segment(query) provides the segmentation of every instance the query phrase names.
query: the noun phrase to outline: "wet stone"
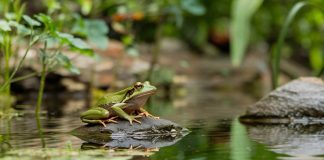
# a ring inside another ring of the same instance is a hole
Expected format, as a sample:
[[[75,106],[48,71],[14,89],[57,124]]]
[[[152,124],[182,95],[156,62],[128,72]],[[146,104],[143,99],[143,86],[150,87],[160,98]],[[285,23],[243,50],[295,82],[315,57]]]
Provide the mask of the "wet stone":
[[[110,123],[105,127],[101,125],[85,125],[75,129],[71,133],[73,135],[85,141],[96,144],[100,144],[104,145],[108,147],[127,148],[131,147],[148,148],[157,148],[171,145],[175,143],[188,133],[188,129],[184,128],[179,125],[168,120],[162,119],[155,119],[147,117],[144,117],[139,119],[141,122],[141,124],[134,122],[132,126],[127,120],[119,120],[117,124],[115,123]]]
[[[292,81],[282,86],[271,92],[256,103],[248,108],[246,114],[240,117],[241,122],[248,123],[302,123],[308,122],[315,123],[320,123],[324,122],[324,83],[321,79],[317,78],[309,77],[304,77]]]

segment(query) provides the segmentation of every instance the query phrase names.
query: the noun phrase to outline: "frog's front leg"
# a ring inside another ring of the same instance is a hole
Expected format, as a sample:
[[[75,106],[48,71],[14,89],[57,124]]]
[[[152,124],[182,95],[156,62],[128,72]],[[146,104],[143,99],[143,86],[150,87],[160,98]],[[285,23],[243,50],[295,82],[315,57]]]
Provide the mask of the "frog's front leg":
[[[139,115],[143,115],[147,117],[151,117],[157,119],[159,119],[159,117],[154,116],[147,111],[143,108],[142,107],[139,109],[140,113]]]
[[[125,112],[124,111],[123,109],[127,107],[127,103],[118,103],[114,104],[111,108],[115,111],[118,116],[127,120],[130,122],[131,125],[133,122],[134,121],[138,123],[142,123],[135,118],[139,118],[141,117],[140,115],[134,116],[130,115]]]
[[[80,119],[81,117],[81,121],[87,123],[95,124],[99,123],[106,127],[105,123],[104,122],[108,121],[102,120],[109,117],[109,111],[106,110],[106,109],[98,107],[94,107],[82,113]]]

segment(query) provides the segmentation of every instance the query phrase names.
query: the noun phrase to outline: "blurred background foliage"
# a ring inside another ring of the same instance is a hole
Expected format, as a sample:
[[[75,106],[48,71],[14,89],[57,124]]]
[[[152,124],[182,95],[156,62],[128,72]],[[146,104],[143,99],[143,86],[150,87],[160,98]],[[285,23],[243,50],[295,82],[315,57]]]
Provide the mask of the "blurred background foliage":
[[[243,14],[251,15],[250,29],[251,43],[256,43],[262,41],[272,45],[278,36],[278,32],[281,28],[289,10],[298,1],[294,0],[282,1],[278,0],[266,1],[258,0],[254,1],[240,0],[219,0],[215,1],[211,0],[163,0],[159,1],[145,0],[134,1],[120,0],[112,0],[108,1],[96,0],[78,0],[74,1],[44,0],[39,3],[35,0],[30,0],[26,5],[26,12],[29,14],[35,14],[40,12],[48,14],[55,18],[58,28],[72,29],[72,32],[80,36],[88,37],[92,42],[99,42],[99,47],[105,47],[100,36],[107,33],[111,38],[118,39],[129,45],[135,42],[146,41],[150,42],[154,41],[155,34],[157,27],[162,27],[162,36],[176,36],[182,38],[192,46],[198,49],[202,49],[205,45],[210,43],[217,46],[222,50],[228,51],[228,47],[230,22],[235,22],[235,12],[242,16]],[[321,34],[323,30],[323,14],[320,7],[324,2],[320,0],[309,0],[309,2],[318,6],[305,9],[296,19],[290,29],[290,34],[288,35],[289,43],[294,44],[299,44],[299,46],[310,51],[310,55],[314,55],[321,50],[322,38]],[[6,3],[12,0],[3,0],[0,9],[3,14],[6,9]],[[108,28],[105,28],[99,20],[102,20],[108,24],[112,31],[108,32]],[[312,64],[313,69],[318,68],[318,64]],[[89,30],[89,27],[96,29]],[[234,34],[233,37],[238,36]]]

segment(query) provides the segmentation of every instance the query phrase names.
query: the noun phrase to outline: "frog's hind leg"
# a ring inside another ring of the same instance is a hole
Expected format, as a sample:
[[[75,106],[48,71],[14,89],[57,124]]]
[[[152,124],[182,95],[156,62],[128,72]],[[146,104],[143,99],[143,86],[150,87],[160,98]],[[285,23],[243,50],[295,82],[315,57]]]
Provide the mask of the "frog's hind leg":
[[[134,121],[138,123],[142,123],[140,121],[135,118],[141,118],[141,116],[140,115],[134,116],[130,115],[125,112],[124,112],[123,108],[124,108],[128,105],[125,103],[117,103],[115,104],[111,107],[114,110],[118,116],[125,119],[129,121],[132,126],[133,122]]]
[[[158,119],[160,118],[152,115],[143,108],[140,108],[139,112],[140,110],[140,113],[138,115],[142,116],[143,115],[146,117],[151,117],[157,119]]]
[[[83,119],[82,121],[86,123],[92,124],[96,124],[99,123],[103,125],[105,128],[106,126],[106,125],[103,120],[89,120]]]

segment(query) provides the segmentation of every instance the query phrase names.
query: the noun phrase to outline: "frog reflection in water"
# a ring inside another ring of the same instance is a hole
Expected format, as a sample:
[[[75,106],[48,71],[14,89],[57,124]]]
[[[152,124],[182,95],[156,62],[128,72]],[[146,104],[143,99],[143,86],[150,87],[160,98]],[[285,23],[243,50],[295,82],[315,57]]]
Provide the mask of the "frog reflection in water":
[[[128,120],[131,125],[133,121],[140,123],[142,123],[135,118],[139,118],[144,115],[146,116],[150,116],[154,118],[159,118],[153,116],[146,111],[143,107],[146,102],[150,96],[156,93],[156,87],[151,85],[148,81],[144,82],[145,83],[137,82],[134,85],[134,86],[126,88],[120,91],[113,93],[108,94],[100,98],[94,107],[86,111],[81,114],[81,120],[86,123],[99,123],[105,126],[105,123],[111,122],[118,123],[114,119],[119,117]]]

